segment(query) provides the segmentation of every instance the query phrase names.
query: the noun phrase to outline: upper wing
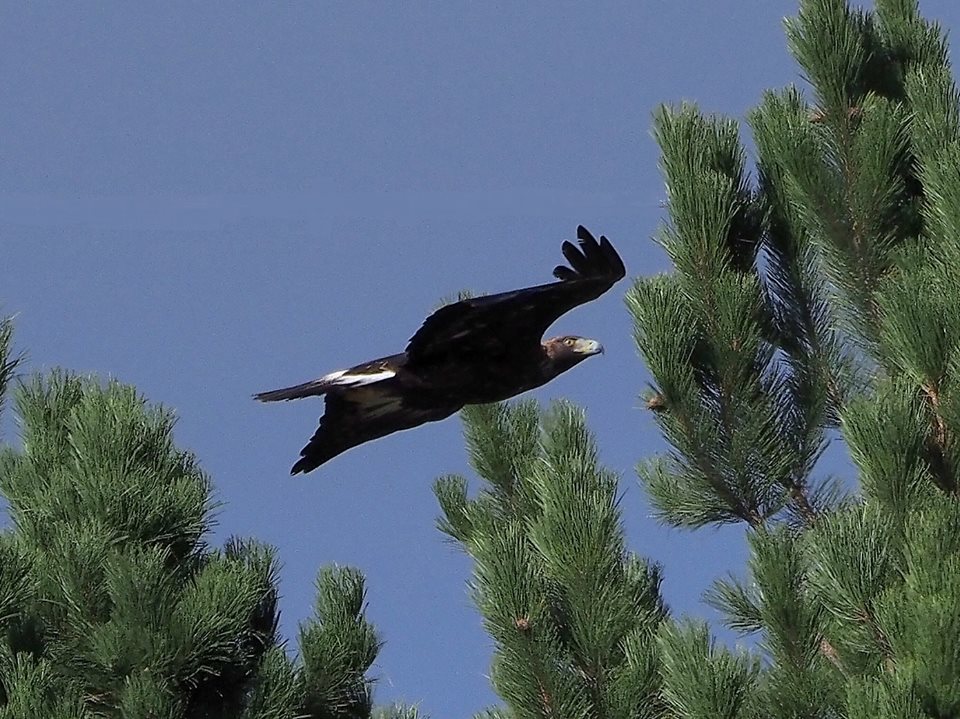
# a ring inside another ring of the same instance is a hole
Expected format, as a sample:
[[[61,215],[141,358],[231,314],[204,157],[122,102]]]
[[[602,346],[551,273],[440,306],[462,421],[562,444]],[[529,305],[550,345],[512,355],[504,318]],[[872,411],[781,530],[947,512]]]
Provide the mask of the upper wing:
[[[403,393],[396,385],[372,384],[367,386],[333,390],[327,393],[325,401],[325,412],[314,435],[300,453],[301,457],[292,467],[291,474],[311,471],[335,456],[353,447],[398,431],[418,426],[426,422],[443,419],[458,410],[461,406],[425,407],[412,407],[405,405]]]
[[[570,267],[559,265],[553,271],[557,282],[486,296],[466,299],[442,307],[431,315],[411,339],[406,349],[410,369],[441,358],[476,357],[478,352],[489,353],[509,352],[515,355],[523,351],[539,352],[541,336],[555,320],[574,307],[597,298],[625,276],[626,270],[621,258],[606,237],[602,236],[599,241],[582,226],[578,226],[579,248],[567,240],[562,244],[562,251]]]

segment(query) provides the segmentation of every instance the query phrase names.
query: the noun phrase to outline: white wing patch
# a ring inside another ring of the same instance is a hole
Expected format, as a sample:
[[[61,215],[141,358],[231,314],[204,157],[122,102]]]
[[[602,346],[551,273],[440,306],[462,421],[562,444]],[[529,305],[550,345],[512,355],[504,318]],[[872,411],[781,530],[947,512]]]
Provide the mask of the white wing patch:
[[[357,373],[351,374],[349,370],[341,370],[326,375],[318,380],[319,383],[345,387],[356,387],[371,384],[389,379],[395,377],[396,373],[391,370],[382,370],[377,372],[364,374]]]

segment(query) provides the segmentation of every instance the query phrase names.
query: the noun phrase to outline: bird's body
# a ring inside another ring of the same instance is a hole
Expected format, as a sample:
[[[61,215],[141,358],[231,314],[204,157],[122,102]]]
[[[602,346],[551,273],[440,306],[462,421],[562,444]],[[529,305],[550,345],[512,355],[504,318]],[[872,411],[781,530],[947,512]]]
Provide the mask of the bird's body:
[[[604,236],[598,241],[582,227],[578,228],[580,249],[565,241],[563,251],[572,268],[560,266],[553,270],[558,282],[487,296],[467,299],[444,306],[434,312],[412,338],[404,352],[331,373],[300,385],[254,395],[263,402],[324,395],[327,408],[316,431],[290,473],[308,472],[351,447],[405,429],[448,417],[467,405],[501,401],[544,384],[589,356],[603,351],[598,342],[568,335],[541,341],[542,333],[563,313],[602,294],[626,274],[622,261]]]

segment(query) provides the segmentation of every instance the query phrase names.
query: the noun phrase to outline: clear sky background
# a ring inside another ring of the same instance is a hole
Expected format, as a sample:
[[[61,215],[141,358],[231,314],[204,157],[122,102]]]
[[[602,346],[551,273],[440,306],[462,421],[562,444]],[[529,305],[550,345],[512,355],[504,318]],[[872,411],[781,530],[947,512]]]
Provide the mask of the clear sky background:
[[[664,189],[650,132],[651,111],[661,102],[696,101],[705,110],[742,118],[764,89],[800,81],[782,34],[781,18],[797,9],[787,0],[647,0],[613,3],[314,2],[310,3],[0,3],[0,307],[16,314],[17,344],[28,351],[32,372],[60,366],[126,381],[178,413],[177,441],[198,454],[222,503],[213,540],[244,534],[275,544],[282,560],[282,629],[289,639],[312,610],[314,576],[324,563],[354,564],[368,576],[369,613],[387,641],[376,668],[378,701],[417,701],[436,718],[467,716],[496,700],[486,678],[492,648],[466,592],[471,563],[433,527],[438,508],[430,487],[436,475],[469,470],[456,418],[355,449],[304,478],[286,474],[323,410],[320,400],[267,406],[251,402],[250,393],[297,382],[399,350],[439,300],[463,289],[488,293],[548,281],[562,242],[581,223],[615,241],[633,277],[667,269],[664,257],[650,239],[663,217]],[[637,398],[649,378],[633,347],[621,283],[607,295],[561,319],[555,330],[598,338],[608,349],[534,394],[540,400],[564,396],[585,407],[606,464],[620,473],[630,547],[665,565],[665,596],[673,610],[717,619],[700,598],[714,577],[744,566],[741,530],[679,532],[655,523],[632,467],[665,446]],[[960,26],[960,2],[924,0],[921,9],[950,27]],[[824,471],[849,472],[841,452],[834,452]]]

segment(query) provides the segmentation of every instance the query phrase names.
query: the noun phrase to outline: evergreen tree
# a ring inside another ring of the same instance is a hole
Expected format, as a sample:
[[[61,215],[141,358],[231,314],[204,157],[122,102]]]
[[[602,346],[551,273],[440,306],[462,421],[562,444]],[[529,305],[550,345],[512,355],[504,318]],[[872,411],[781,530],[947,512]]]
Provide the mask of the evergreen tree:
[[[703,114],[693,105],[659,109],[654,122],[668,193],[668,219],[657,238],[674,263],[672,273],[637,280],[627,296],[638,348],[654,379],[645,399],[671,448],[665,455],[641,462],[637,471],[662,522],[689,530],[732,522],[745,525],[751,553],[746,580],[720,579],[708,595],[734,629],[757,637],[753,657],[715,645],[704,623],[667,618],[657,590],[659,572],[625,551],[616,501],[616,481],[599,466],[580,413],[562,404],[541,418],[530,402],[464,411],[467,444],[483,489],[470,500],[463,477],[444,477],[435,487],[443,512],[441,527],[475,559],[473,594],[497,647],[491,678],[511,717],[960,717],[960,445],[960,98],[951,78],[943,32],[920,17],[915,0],[878,0],[874,13],[851,8],[844,0],[804,0],[786,28],[791,50],[811,84],[811,100],[796,88],[767,93],[749,119],[757,150],[756,181],[751,181],[736,122]],[[818,461],[832,441],[845,442],[858,476],[838,479],[820,476]]]
[[[758,154],[757,184],[752,187],[734,122],[704,115],[692,106],[659,110],[654,121],[668,189],[669,219],[658,238],[676,266],[671,274],[638,280],[627,296],[638,347],[655,380],[647,399],[672,451],[640,465],[639,474],[662,521],[689,528],[739,521],[747,526],[751,553],[748,581],[721,580],[709,596],[736,630],[757,634],[764,666],[742,716],[801,717],[960,717],[960,506],[957,501],[960,476],[960,281],[960,108],[941,29],[921,19],[914,0],[878,0],[874,13],[853,9],[841,0],[805,0],[786,26],[790,48],[811,84],[812,99],[795,89],[767,93],[749,119]],[[816,462],[834,436],[845,441],[857,471],[858,488],[817,476]],[[702,682],[694,672],[676,674],[678,695],[690,696]],[[677,716],[703,715],[685,708]]]
[[[717,645],[704,622],[670,617],[659,593],[660,570],[626,549],[614,474],[602,466],[582,413],[564,402],[544,411],[531,401],[468,408],[462,413],[471,462],[482,484],[472,497],[461,475],[438,479],[439,527],[475,560],[471,591],[496,646],[491,678],[506,707],[486,710],[477,719],[676,718],[960,718],[960,140],[960,96],[952,78],[943,31],[920,17],[916,0],[877,0],[872,12],[852,8],[845,0],[801,0],[799,14],[785,23],[789,46],[810,84],[810,96],[795,88],[767,93],[748,119],[758,155],[752,181],[736,123],[686,106],[659,109],[653,121],[667,187],[668,219],[657,237],[675,265],[672,273],[637,280],[626,296],[638,348],[654,381],[644,397],[671,449],[638,465],[638,474],[661,521],[687,530],[738,522],[747,532],[750,554],[745,576],[718,580],[708,596],[733,629],[756,638],[750,653]],[[416,708],[392,707],[373,712],[368,671],[380,640],[363,616],[365,582],[355,569],[325,569],[318,574],[316,616],[301,626],[298,659],[289,658],[277,633],[276,560],[270,548],[246,539],[209,547],[210,483],[192,458],[171,441],[172,418],[127,387],[56,373],[21,385],[15,396],[24,447],[0,449],[0,483],[14,525],[0,539],[0,717],[292,717],[417,719]],[[833,441],[846,443],[857,476],[837,479],[822,476],[817,462]],[[6,321],[0,324],[0,398],[17,369]]]
[[[543,416],[532,400],[509,404],[470,406],[462,412],[472,465],[484,483],[476,498],[467,498],[467,480],[459,475],[438,479],[435,490],[444,513],[438,525],[475,560],[472,595],[497,646],[490,680],[509,707],[510,714],[493,711],[480,717],[563,717],[656,717],[660,711],[656,634],[666,614],[659,595],[660,570],[626,551],[617,497],[617,476],[600,466],[594,442],[586,428],[582,412],[565,403],[558,403]]]
[[[173,418],[167,411],[149,405],[132,389],[116,383],[105,385],[61,372],[24,382],[15,393],[23,450],[5,447],[0,454],[0,488],[8,502],[12,528],[0,534],[0,718],[31,719],[114,717],[136,718],[357,719],[371,716],[370,682],[365,676],[379,649],[378,635],[364,617],[364,577],[352,569],[323,569],[318,576],[315,617],[300,626],[300,661],[289,658],[277,634],[277,562],[272,549],[254,541],[232,539],[220,550],[207,545],[212,506],[210,483],[190,454],[175,448],[171,436]],[[17,367],[10,353],[11,328],[9,321],[0,324],[0,397]],[[381,719],[413,719],[417,713],[401,708],[380,711]]]

